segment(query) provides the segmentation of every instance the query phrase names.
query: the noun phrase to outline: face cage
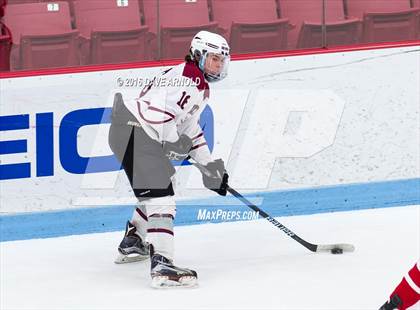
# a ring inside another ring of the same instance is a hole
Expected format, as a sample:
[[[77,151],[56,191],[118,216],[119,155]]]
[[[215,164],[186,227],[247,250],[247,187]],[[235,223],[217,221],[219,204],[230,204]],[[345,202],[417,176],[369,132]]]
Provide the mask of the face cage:
[[[207,57],[212,53],[205,52],[201,57],[199,63],[199,67],[204,74],[204,76],[209,83],[223,80],[228,74],[228,69],[230,62],[230,56],[228,56],[220,55],[224,57],[222,71],[218,74],[212,74],[205,71],[205,65]]]

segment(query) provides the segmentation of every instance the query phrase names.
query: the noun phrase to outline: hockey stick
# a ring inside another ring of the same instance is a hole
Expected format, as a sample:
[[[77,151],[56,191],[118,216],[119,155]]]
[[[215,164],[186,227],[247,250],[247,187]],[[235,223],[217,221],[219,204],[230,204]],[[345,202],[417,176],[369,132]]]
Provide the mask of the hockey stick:
[[[269,215],[247,199],[238,192],[231,187],[229,185],[226,190],[247,206],[253,210],[259,213],[260,215],[282,231],[287,235],[308,249],[313,252],[329,252],[333,254],[341,254],[344,252],[353,252],[355,249],[354,245],[350,244],[343,243],[331,244],[314,244],[307,241],[303,239],[297,235],[285,226]],[[203,166],[195,162],[192,162],[193,165],[198,168],[201,172],[210,177],[211,177],[211,173]]]

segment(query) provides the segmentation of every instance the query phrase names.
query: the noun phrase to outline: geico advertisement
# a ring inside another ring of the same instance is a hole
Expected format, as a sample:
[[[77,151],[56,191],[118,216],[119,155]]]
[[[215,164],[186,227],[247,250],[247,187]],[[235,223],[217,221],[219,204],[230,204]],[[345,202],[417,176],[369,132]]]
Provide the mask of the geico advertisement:
[[[331,145],[338,127],[344,103],[338,96],[329,91],[306,90],[302,91],[278,90],[249,91],[243,90],[233,90],[226,96],[227,89],[212,94],[221,101],[226,101],[225,97],[235,97],[236,103],[225,108],[219,104],[213,106],[209,104],[201,114],[200,123],[210,150],[214,158],[223,158],[227,164],[232,181],[242,189],[253,190],[267,189],[274,162],[277,157],[307,157]],[[77,194],[69,198],[74,202],[93,190],[104,190],[119,186],[116,179],[125,177],[119,173],[121,166],[112,153],[108,145],[108,134],[113,94],[119,91],[127,98],[132,90],[112,90],[103,107],[79,108],[72,110],[40,111],[33,114],[0,115],[2,138],[0,143],[2,156],[8,156],[8,162],[2,161],[0,168],[2,186],[15,182],[24,185],[27,191],[23,195],[30,195],[32,190],[42,191],[55,189],[64,199],[67,191]],[[177,173],[178,192],[188,196],[188,190],[199,192],[202,186],[200,178],[189,170]],[[175,166],[188,165],[188,163],[172,162]],[[121,198],[120,203],[124,202],[130,195]],[[110,201],[118,203],[115,197]],[[285,102],[279,105],[279,99]],[[102,196],[101,203],[106,203]]]

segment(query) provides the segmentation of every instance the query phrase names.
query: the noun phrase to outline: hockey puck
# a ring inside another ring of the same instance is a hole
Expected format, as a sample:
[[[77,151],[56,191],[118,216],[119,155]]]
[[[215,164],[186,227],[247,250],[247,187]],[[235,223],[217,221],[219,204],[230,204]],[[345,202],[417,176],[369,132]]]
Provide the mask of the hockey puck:
[[[339,248],[333,248],[332,250],[331,248],[331,253],[334,254],[343,254],[343,249]]]

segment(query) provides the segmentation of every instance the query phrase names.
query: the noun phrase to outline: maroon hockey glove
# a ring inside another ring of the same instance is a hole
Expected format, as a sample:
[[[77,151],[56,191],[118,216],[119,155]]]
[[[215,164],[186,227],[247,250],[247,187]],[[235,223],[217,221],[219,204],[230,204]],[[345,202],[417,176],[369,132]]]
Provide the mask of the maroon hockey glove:
[[[203,181],[204,186],[209,189],[217,193],[222,196],[226,196],[227,192],[228,182],[229,177],[225,169],[224,163],[222,159],[218,159],[214,161],[209,163],[205,166],[210,175],[202,173]]]

